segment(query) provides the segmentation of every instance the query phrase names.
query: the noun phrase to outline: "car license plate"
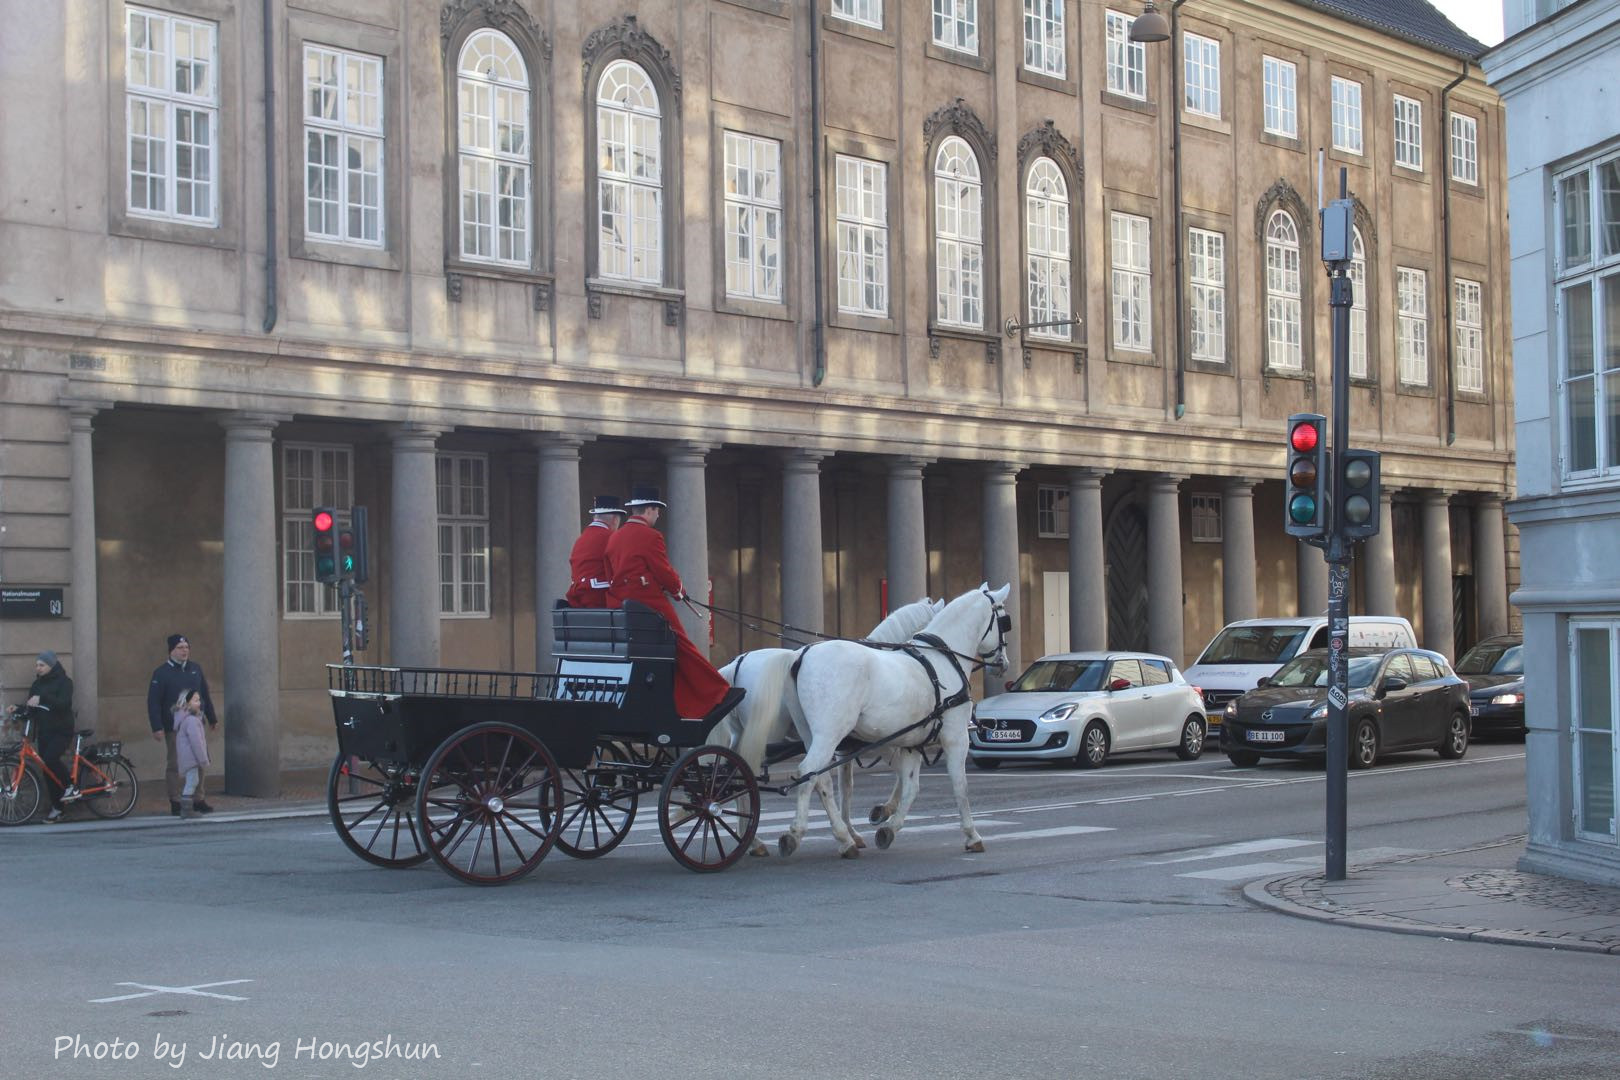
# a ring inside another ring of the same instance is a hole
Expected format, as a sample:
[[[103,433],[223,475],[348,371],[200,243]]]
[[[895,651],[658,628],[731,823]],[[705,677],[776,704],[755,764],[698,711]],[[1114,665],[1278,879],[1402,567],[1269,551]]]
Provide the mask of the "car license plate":
[[[1007,729],[991,729],[986,734],[987,741],[1020,741],[1022,736],[1021,731],[1015,728]]]
[[[1250,730],[1247,737],[1251,742],[1264,743],[1279,743],[1285,740],[1285,732],[1278,730]]]
[[[1478,717],[1482,711],[1479,705],[1470,705],[1470,714],[1474,717]]]

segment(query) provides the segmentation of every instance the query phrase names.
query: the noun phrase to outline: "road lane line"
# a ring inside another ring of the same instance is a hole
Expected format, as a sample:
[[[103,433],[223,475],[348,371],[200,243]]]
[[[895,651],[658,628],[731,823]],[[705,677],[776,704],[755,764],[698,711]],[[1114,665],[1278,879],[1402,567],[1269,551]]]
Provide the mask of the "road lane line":
[[[1150,861],[1144,865],[1164,865],[1220,858],[1303,846],[1320,845],[1322,841],[1279,837],[1227,844],[1201,849],[1195,849],[1197,853],[1169,859]]]

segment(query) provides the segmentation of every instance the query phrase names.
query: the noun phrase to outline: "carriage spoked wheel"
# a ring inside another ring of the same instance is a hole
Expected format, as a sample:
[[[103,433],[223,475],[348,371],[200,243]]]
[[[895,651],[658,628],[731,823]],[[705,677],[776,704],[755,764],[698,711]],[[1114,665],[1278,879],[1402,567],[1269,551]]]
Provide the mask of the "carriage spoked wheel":
[[[674,762],[664,779],[659,801],[660,831],[666,847],[680,864],[695,872],[713,872],[727,868],[749,851],[760,821],[760,797],[756,779],[745,761],[730,749],[719,746],[700,746],[687,751]]]
[[[541,740],[521,728],[501,722],[484,722],[456,732],[435,750],[421,774],[431,779],[420,784],[416,804],[417,823],[429,855],[450,875],[470,884],[491,885],[508,883],[530,873],[550,851],[560,827],[563,792],[559,767]]]
[[[559,850],[572,857],[586,859],[599,857],[614,849],[628,834],[638,806],[639,794],[633,779],[619,767],[633,763],[633,753],[616,743],[604,742],[597,745],[590,763],[583,769],[565,769],[562,773],[563,799],[560,828],[556,842]]]
[[[331,823],[346,846],[360,858],[387,869],[415,866],[430,857],[416,822],[417,773],[404,764],[362,761],[339,753],[330,770],[328,788],[328,807]]]

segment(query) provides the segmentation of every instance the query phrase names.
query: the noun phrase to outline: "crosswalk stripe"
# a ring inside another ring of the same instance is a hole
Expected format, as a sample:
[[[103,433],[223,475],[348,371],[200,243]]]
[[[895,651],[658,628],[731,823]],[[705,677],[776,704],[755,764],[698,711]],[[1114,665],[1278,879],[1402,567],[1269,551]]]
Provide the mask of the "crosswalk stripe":
[[[1323,841],[1285,838],[1271,838],[1228,844],[1199,850],[1195,853],[1169,859],[1149,861],[1146,865],[1164,865],[1187,862],[1224,858],[1231,856],[1278,850],[1294,847],[1317,845]]]
[[[1230,881],[1264,877],[1264,876],[1299,871],[1300,864],[1285,862],[1263,862],[1208,869],[1178,874],[1177,877],[1209,880]]]

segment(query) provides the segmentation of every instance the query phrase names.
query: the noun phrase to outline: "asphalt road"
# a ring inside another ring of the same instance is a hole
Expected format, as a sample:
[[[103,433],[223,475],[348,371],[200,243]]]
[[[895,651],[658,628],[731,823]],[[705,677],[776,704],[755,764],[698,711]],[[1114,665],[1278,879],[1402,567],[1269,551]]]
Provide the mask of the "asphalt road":
[[[373,868],[352,857],[321,818],[100,831],[31,827],[0,833],[0,879],[9,920],[0,1003],[8,1077],[238,1078],[661,1077],[1362,1077],[1610,1077],[1620,1070],[1620,970],[1614,957],[1402,936],[1304,921],[1247,906],[1239,892],[1247,881],[1322,863],[1322,773],[1290,762],[1237,770],[1216,754],[1190,764],[1160,754],[1124,758],[1097,773],[1042,767],[968,773],[986,854],[964,854],[945,776],[930,769],[914,814],[892,848],[840,861],[816,810],[809,840],[792,858],[750,859],[717,876],[687,873],[664,852],[650,812],[618,851],[589,863],[554,854],[529,878],[499,889],[460,886],[430,864],[401,872]],[[1450,849],[1524,831],[1523,745],[1477,745],[1461,763],[1408,754],[1350,778],[1350,863]],[[888,789],[887,774],[867,773],[857,783],[860,815]],[[762,836],[775,840],[789,806],[770,796]],[[118,1038],[126,1060],[72,1057]],[[438,1057],[377,1059],[384,1040]],[[203,1058],[216,1044],[237,1057]]]

